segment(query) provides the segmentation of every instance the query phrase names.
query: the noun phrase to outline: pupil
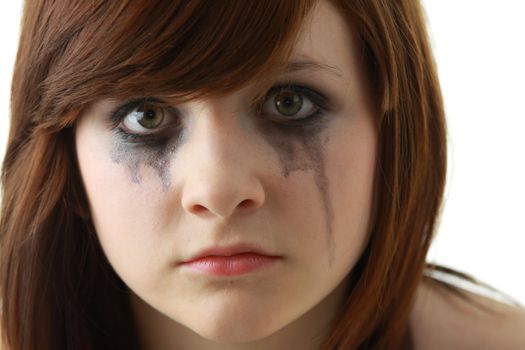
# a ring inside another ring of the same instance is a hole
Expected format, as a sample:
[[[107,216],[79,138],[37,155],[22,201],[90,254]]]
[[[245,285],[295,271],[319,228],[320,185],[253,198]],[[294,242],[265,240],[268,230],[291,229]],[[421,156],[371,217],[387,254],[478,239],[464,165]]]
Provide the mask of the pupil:
[[[145,114],[145,118],[150,119],[154,119],[155,115],[155,111],[154,111],[150,109],[151,110],[147,110]]]
[[[160,107],[150,106],[145,105],[138,109],[138,112],[142,114],[140,119],[138,120],[139,124],[145,128],[152,129],[157,127],[163,121],[163,116],[162,109],[159,110]]]
[[[282,92],[278,97],[275,104],[278,111],[286,115],[293,115],[297,113],[301,109],[302,105],[302,97],[294,92]]]

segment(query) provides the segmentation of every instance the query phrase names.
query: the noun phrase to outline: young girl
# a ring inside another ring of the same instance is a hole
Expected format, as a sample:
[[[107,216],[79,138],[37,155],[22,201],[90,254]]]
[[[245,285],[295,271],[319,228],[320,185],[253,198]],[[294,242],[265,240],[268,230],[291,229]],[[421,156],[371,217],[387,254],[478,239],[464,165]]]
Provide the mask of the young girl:
[[[446,168],[445,124],[442,100],[419,4],[416,0],[392,1],[106,1],[26,1],[12,92],[12,120],[2,172],[3,195],[0,228],[2,331],[4,349],[133,349],[156,350],[181,349],[525,349],[525,317],[522,309],[498,303],[431,278],[431,271],[445,269],[424,263],[440,211]]]

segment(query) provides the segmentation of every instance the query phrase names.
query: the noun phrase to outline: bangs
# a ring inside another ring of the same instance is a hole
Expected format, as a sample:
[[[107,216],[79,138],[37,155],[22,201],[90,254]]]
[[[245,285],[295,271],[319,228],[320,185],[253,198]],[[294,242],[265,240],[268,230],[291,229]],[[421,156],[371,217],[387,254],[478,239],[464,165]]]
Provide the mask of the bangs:
[[[46,33],[35,34],[42,37],[42,46],[56,48],[47,54],[52,56],[49,74],[43,82],[42,97],[40,107],[48,109],[37,114],[58,117],[102,98],[123,98],[132,96],[168,96],[181,101],[213,95],[218,96],[241,88],[248,83],[255,83],[262,92],[278,74],[282,73],[304,21],[315,2],[314,0],[300,1],[277,0],[251,1],[242,0],[220,1],[197,0],[193,1],[100,1],[98,5],[91,1],[62,4],[61,8],[55,5],[48,15]],[[36,59],[47,59],[41,56]]]

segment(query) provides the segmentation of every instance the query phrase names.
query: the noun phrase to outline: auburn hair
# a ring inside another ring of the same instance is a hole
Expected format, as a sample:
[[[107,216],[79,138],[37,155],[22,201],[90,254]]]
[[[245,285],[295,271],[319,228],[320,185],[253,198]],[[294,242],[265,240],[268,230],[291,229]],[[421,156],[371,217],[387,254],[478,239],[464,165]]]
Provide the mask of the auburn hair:
[[[107,349],[139,349],[137,332],[128,299],[129,290],[106,259],[89,216],[89,206],[79,173],[72,129],[82,111],[97,100],[110,97],[116,99],[134,96],[167,96],[183,101],[232,92],[248,83],[259,82],[262,91],[285,66],[301,28],[315,4],[316,0],[214,1],[197,0],[121,1],[89,0],[25,1],[20,39],[12,85],[10,130],[1,176],[3,191],[0,224],[0,297],[2,301],[1,329],[4,345],[8,350]],[[349,295],[322,349],[411,349],[408,319],[416,288],[425,277],[424,268],[440,269],[424,261],[439,217],[446,176],[446,130],[442,98],[420,4],[417,0],[331,0],[358,36],[363,65],[367,72],[377,112],[380,145],[377,159],[376,212],[366,249],[353,269]]]

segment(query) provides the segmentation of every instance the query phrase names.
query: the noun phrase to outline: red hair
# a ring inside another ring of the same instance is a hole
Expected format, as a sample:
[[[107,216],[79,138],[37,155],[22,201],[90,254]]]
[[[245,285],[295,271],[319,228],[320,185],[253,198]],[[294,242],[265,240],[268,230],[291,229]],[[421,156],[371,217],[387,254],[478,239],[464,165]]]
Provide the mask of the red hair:
[[[0,295],[3,302],[2,333],[7,349],[138,349],[137,333],[128,302],[128,288],[111,267],[103,253],[89,217],[88,203],[79,172],[74,146],[72,127],[83,109],[99,99],[154,95],[183,100],[231,92],[251,82],[260,82],[261,92],[284,67],[302,25],[315,4],[315,0],[295,1],[129,1],[53,1],[33,0],[25,4],[22,29],[12,88],[10,133],[2,171],[3,194],[0,227]],[[332,0],[356,33],[377,110],[380,144],[377,164],[376,213],[366,249],[352,271],[348,297],[324,348],[383,349],[411,348],[407,322],[417,286],[425,278],[424,267],[439,268],[424,263],[437,224],[444,190],[446,167],[446,132],[442,97],[420,5],[417,0],[384,1],[380,0],[354,1]]]

